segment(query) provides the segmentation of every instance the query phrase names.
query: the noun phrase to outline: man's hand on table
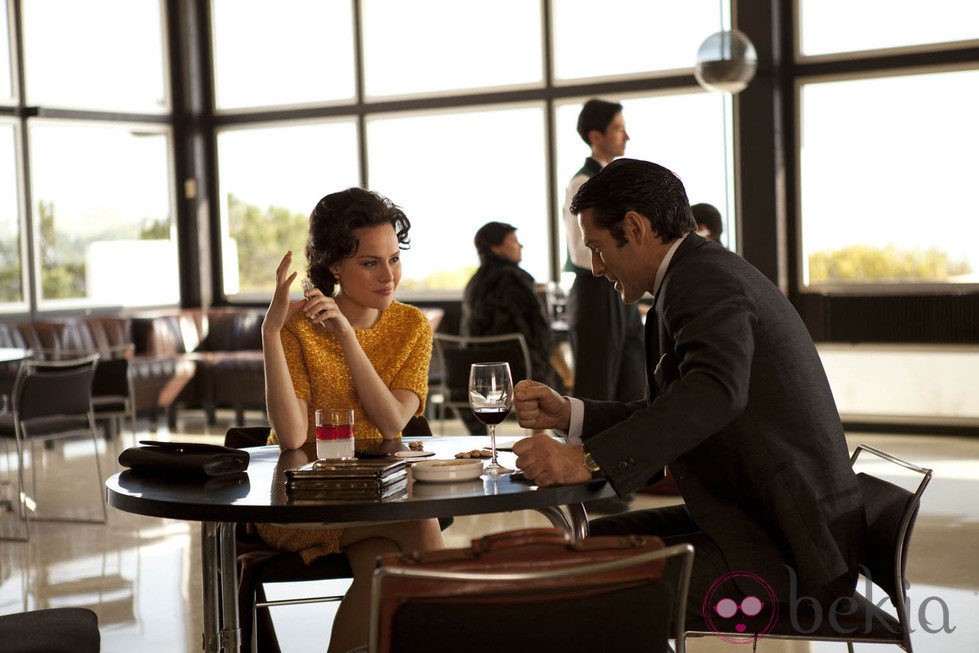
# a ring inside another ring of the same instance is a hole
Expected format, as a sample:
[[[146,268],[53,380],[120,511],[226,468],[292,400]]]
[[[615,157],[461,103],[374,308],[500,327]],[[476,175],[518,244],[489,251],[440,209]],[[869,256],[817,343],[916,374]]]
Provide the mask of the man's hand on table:
[[[527,380],[518,382],[514,389],[514,405],[519,424],[523,427],[539,431],[546,429],[558,429],[566,432],[570,426],[570,401],[543,383]]]
[[[542,486],[582,483],[591,480],[591,473],[583,463],[584,453],[581,446],[560,443],[546,434],[537,434],[514,443],[513,451],[517,456],[517,467],[522,470],[525,477]]]

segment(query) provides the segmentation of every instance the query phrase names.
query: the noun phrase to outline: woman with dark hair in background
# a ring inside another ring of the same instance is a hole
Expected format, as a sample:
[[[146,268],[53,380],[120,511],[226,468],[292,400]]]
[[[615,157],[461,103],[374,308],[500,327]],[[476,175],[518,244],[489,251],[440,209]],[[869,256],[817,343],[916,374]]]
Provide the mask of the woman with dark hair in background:
[[[408,419],[423,412],[432,342],[431,326],[420,310],[393,300],[401,275],[400,251],[408,244],[409,221],[402,211],[386,198],[357,187],[324,196],[311,213],[306,251],[311,288],[304,290],[304,300],[290,301],[289,292],[298,272],[289,273],[293,253],[286,253],[276,271],[276,288],[262,328],[268,414],[272,430],[268,443],[295,450],[315,441],[315,410],[335,406],[355,409],[354,436],[359,445],[398,439]],[[255,526],[264,540],[277,549],[298,552],[307,562],[329,553],[345,552],[353,570],[353,581],[335,616],[329,651],[344,651],[366,644],[371,577],[377,556],[393,551],[428,550],[443,547],[437,520],[427,520],[345,528],[297,529],[265,524]]]

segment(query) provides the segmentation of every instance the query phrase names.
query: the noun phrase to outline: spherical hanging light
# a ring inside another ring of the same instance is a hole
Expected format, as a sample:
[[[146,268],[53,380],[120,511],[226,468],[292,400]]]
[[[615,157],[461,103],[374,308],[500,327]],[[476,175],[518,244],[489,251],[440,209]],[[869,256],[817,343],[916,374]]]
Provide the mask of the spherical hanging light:
[[[745,34],[737,30],[713,33],[699,46],[694,73],[697,80],[704,88],[713,91],[722,91],[737,93],[744,89],[753,77],[757,68],[757,54],[753,45]]]

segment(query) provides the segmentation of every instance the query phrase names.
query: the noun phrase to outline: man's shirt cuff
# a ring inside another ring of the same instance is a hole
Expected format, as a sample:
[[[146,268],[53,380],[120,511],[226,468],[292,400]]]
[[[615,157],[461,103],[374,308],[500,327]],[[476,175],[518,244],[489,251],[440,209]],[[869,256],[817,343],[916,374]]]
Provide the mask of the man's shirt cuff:
[[[578,445],[582,444],[581,436],[583,425],[584,404],[580,399],[569,397],[570,405],[570,410],[569,429],[565,436],[569,444]]]

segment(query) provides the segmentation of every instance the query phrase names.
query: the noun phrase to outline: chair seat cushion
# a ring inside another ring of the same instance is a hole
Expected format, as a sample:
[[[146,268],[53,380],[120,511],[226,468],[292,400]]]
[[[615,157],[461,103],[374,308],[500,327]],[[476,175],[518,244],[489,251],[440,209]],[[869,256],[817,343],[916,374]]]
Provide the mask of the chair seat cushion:
[[[104,395],[102,396],[93,396],[91,402],[93,410],[97,416],[112,413],[125,414],[127,411],[127,398],[123,396],[113,395]]]
[[[2,616],[0,620],[0,653],[32,651],[44,651],[50,653],[97,653],[100,649],[100,636],[96,614],[90,610],[81,608],[55,608]]]
[[[84,417],[73,417],[50,416],[23,421],[24,429],[28,438],[42,437],[53,434],[62,434],[73,431],[81,433],[90,433],[88,420]],[[15,437],[13,414],[0,415],[0,436],[7,437]]]

